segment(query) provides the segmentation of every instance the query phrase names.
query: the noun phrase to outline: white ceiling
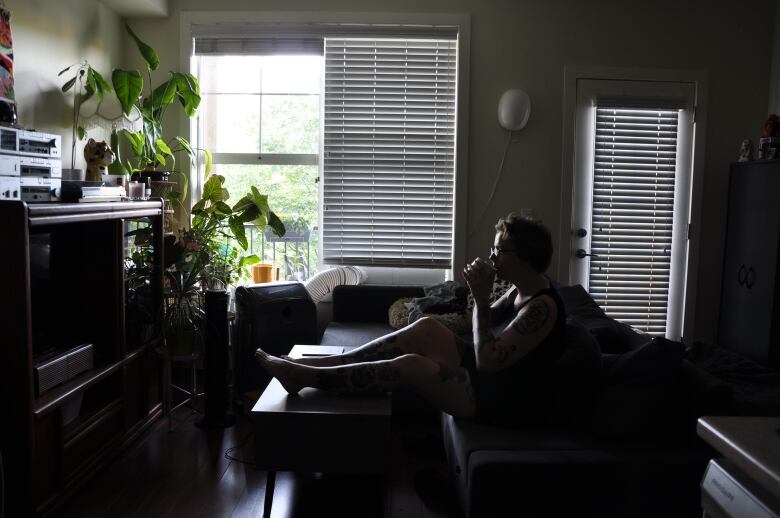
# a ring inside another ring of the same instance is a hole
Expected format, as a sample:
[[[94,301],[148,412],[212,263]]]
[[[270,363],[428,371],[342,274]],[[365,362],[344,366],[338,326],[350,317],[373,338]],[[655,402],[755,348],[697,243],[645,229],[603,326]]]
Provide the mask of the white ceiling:
[[[135,17],[168,17],[168,0],[101,0],[101,2],[122,17],[128,18]]]

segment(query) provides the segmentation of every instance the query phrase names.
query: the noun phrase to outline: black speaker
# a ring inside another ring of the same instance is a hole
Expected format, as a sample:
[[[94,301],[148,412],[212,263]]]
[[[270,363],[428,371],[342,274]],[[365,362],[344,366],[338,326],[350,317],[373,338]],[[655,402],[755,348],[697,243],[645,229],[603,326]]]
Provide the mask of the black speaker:
[[[228,328],[227,317],[228,295],[226,291],[214,290],[208,290],[205,297],[205,317],[206,321],[205,338],[205,355],[204,359],[205,381],[204,385],[205,393],[204,416],[202,420],[197,423],[200,428],[223,428],[231,426],[235,423],[235,417],[227,413],[228,401]]]
[[[264,388],[271,379],[260,367],[254,356],[254,351],[259,347],[268,353],[276,356],[288,353],[294,344],[317,344],[317,326],[316,307],[302,283],[295,282],[276,282],[272,283],[237,287],[236,294],[238,347],[235,348],[234,365],[236,391],[239,397],[249,391]]]

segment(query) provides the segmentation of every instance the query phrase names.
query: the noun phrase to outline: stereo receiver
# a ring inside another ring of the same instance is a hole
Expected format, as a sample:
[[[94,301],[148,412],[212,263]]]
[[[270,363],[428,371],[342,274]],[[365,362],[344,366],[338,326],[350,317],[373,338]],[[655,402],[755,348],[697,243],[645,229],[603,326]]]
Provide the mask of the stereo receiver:
[[[57,200],[60,195],[62,172],[61,161],[54,159],[46,159],[34,157],[6,155],[0,152],[0,200],[9,199],[16,199],[30,202],[49,201]]]
[[[26,130],[20,128],[8,127],[0,127],[0,154],[20,155],[44,158],[57,159],[61,159],[61,136],[52,134]]]
[[[57,135],[32,131],[11,127],[0,127],[0,200],[20,200],[30,202],[45,202],[59,200],[62,174],[61,159],[61,137]]]

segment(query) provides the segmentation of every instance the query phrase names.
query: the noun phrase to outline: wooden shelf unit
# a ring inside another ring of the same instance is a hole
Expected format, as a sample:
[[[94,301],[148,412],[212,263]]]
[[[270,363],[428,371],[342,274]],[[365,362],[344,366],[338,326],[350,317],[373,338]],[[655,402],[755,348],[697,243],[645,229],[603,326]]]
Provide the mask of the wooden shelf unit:
[[[162,344],[163,222],[163,200],[137,202],[29,204],[17,201],[0,201],[0,222],[5,245],[0,257],[0,271],[5,272],[7,281],[0,296],[0,325],[4,331],[0,348],[0,406],[3,424],[0,428],[0,448],[5,469],[6,516],[51,515],[64,500],[154,422],[162,413],[162,383],[161,362],[154,350]],[[150,279],[152,308],[151,339],[140,345],[127,343],[125,258],[127,239],[125,235],[129,219],[148,222],[152,230],[153,265]],[[94,367],[37,396],[33,367],[44,349],[54,346],[62,351],[86,343],[93,343]],[[45,256],[45,268],[41,270],[40,255]]]

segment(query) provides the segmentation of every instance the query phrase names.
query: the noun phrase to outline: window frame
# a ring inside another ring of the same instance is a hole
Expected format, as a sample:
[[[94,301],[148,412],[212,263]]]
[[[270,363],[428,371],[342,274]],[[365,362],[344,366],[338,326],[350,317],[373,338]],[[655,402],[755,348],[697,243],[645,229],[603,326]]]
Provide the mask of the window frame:
[[[693,336],[700,250],[701,208],[703,197],[704,136],[706,132],[707,74],[701,71],[607,68],[568,66],[564,68],[564,97],[560,232],[559,233],[558,278],[562,284],[570,284],[570,269],[572,262],[579,260],[573,257],[571,238],[575,231],[575,215],[573,211],[573,195],[575,184],[578,180],[575,160],[578,143],[576,132],[577,95],[578,81],[585,80],[639,81],[692,83],[694,87],[694,127],[692,133],[691,178],[688,238],[688,252],[682,306],[682,341],[689,342]]]
[[[443,13],[439,14],[415,13],[369,13],[313,12],[227,11],[223,12],[203,11],[182,11],[180,15],[180,69],[190,71],[193,46],[192,27],[196,25],[234,24],[238,26],[256,24],[282,24],[331,23],[395,25],[445,25],[458,27],[456,126],[454,194],[452,266],[449,270],[410,268],[389,268],[373,267],[377,279],[395,284],[437,281],[456,277],[456,265],[466,263],[466,225],[469,107],[470,16],[466,14]],[[186,202],[190,208],[194,199],[199,199],[202,191],[202,179],[197,168],[192,168],[187,164],[184,172],[190,179]],[[188,137],[196,134],[196,121],[179,116],[179,133]],[[322,226],[322,206],[318,224]],[[370,271],[368,280],[373,281]]]

